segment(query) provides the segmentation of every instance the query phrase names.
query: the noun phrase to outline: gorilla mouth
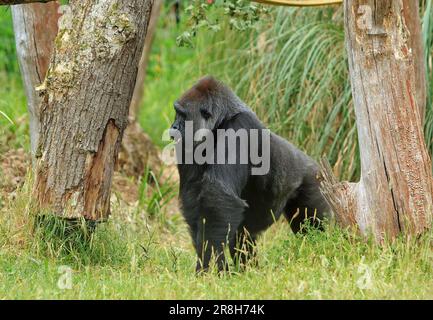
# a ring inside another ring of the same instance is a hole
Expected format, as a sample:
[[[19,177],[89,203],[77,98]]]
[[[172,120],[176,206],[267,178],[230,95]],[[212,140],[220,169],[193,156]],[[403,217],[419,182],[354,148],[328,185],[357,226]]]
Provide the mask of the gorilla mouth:
[[[173,144],[177,144],[181,142],[182,138],[183,137],[179,137],[177,138],[173,136],[171,136],[170,139],[171,139]]]
[[[177,129],[169,129],[169,134],[171,141],[172,139],[174,143],[177,144],[182,140],[182,138]]]

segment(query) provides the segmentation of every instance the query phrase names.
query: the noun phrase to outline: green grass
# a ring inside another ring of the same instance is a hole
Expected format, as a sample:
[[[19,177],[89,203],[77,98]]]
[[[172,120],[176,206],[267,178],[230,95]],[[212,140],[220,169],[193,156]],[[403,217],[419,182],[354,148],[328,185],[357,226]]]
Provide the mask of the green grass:
[[[79,228],[65,234],[64,225],[57,220],[50,219],[42,227],[34,228],[34,219],[27,201],[29,190],[21,190],[19,200],[8,206],[8,211],[0,211],[0,298],[26,299],[227,299],[433,299],[433,234],[428,234],[417,240],[398,239],[392,244],[379,246],[331,226],[324,232],[313,231],[306,236],[293,235],[285,221],[279,221],[261,237],[258,246],[259,266],[247,268],[245,272],[219,276],[214,272],[200,277],[194,273],[195,257],[185,224],[178,214],[167,216],[165,220],[150,218],[143,210],[115,202],[110,220],[98,226],[92,235],[84,237]],[[57,284],[61,278],[63,265],[72,270],[72,289],[60,289]]]
[[[305,236],[294,235],[285,221],[281,220],[264,233],[258,243],[259,267],[248,267],[245,272],[217,276],[215,272],[202,276],[194,274],[195,256],[186,226],[179,212],[169,208],[178,186],[167,184],[157,185],[148,183],[150,171],[139,182],[139,199],[135,205],[129,206],[114,194],[112,198],[112,214],[108,222],[98,225],[92,235],[80,225],[74,228],[50,217],[37,225],[31,203],[31,177],[12,199],[0,199],[0,299],[29,299],[33,298],[60,299],[173,299],[304,299],[433,299],[433,236],[431,232],[418,239],[398,239],[392,244],[379,246],[331,226],[324,232],[312,232]],[[173,101],[201,75],[214,74],[232,86],[272,129],[285,136],[316,157],[326,153],[337,167],[340,177],[355,179],[359,173],[356,136],[353,124],[340,14],[330,9],[285,9],[274,10],[271,17],[249,33],[239,33],[224,26],[221,33],[200,33],[196,40],[196,48],[176,48],[175,39],[185,26],[176,27],[173,18],[166,11],[163,15],[152,52],[140,122],[156,143],[162,146],[161,135],[171,122]],[[0,8],[0,158],[8,149],[28,147],[28,129],[25,100],[15,56],[9,9]],[[431,79],[431,15],[425,15],[424,27]],[[72,269],[72,289],[65,290],[58,287],[58,282],[62,277],[62,265]],[[432,111],[429,107],[426,135],[432,137]]]
[[[4,7],[0,7],[0,101],[0,154],[12,148],[27,148],[29,143],[28,133],[28,120],[26,112],[26,102],[19,72],[19,68],[15,53],[15,44],[13,36],[13,31],[11,25],[11,14],[9,9]]]

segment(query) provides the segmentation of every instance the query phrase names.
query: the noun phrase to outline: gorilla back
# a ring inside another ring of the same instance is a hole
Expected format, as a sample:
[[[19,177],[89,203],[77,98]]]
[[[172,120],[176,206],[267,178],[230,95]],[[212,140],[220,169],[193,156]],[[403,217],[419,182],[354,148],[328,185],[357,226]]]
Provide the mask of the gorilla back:
[[[194,245],[198,255],[197,270],[207,270],[213,254],[219,270],[225,269],[228,265],[223,246],[228,246],[231,255],[237,264],[244,265],[254,256],[255,244],[258,235],[267,228],[282,215],[286,217],[293,231],[300,232],[305,221],[310,220],[314,226],[320,226],[320,222],[330,210],[319,190],[319,183],[317,179],[318,167],[315,161],[287,141],[275,134],[269,132],[250,109],[227,86],[209,76],[200,80],[175,103],[176,117],[171,129],[173,138],[178,134],[181,138],[176,152],[182,152],[178,166],[180,178],[180,197],[183,214],[188,224]],[[257,161],[252,161],[251,154],[245,159],[245,150],[251,150],[255,148],[259,150],[262,160],[268,162],[268,171],[256,175]],[[227,132],[235,134],[235,144],[226,144]],[[197,161],[198,150],[208,161]],[[192,155],[192,161],[185,160]]]

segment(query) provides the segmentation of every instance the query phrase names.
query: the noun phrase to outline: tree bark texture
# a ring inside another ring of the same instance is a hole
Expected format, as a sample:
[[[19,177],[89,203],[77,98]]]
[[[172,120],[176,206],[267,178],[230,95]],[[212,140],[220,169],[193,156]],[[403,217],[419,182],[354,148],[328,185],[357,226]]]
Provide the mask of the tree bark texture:
[[[29,116],[31,149],[33,160],[35,166],[35,155],[38,144],[40,127],[40,115],[39,108],[41,100],[36,88],[44,81],[53,49],[54,41],[57,34],[58,28],[57,22],[59,17],[59,3],[57,1],[46,4],[37,3],[12,6],[12,13],[17,54],[27,99],[27,105]]]
[[[41,110],[41,135],[38,154],[39,160],[34,190],[39,208],[67,218],[84,218],[92,220],[103,220],[108,217],[110,209],[110,193],[112,176],[122,136],[128,121],[128,112],[134,88],[140,59],[148,26],[153,0],[71,0],[69,10],[65,11],[59,21],[59,32],[55,42],[54,54],[44,84],[41,88],[43,99]]]
[[[410,34],[410,41],[409,45],[413,55],[413,60],[415,71],[415,76],[416,96],[418,107],[419,107],[422,124],[424,123],[427,100],[427,70],[426,68],[424,48],[422,36],[422,29],[420,17],[420,12],[419,1],[406,1],[402,4],[406,6],[403,12],[409,16],[404,17]]]
[[[322,185],[323,192],[334,211],[338,222],[343,226],[356,225],[364,235],[372,233],[379,242],[387,238],[394,238],[400,233],[411,235],[420,234],[432,225],[432,179],[431,162],[424,140],[417,92],[416,59],[423,59],[411,48],[413,43],[422,41],[411,37],[421,37],[420,33],[410,32],[410,25],[421,23],[410,19],[419,19],[412,0],[345,0],[345,22],[346,44],[357,125],[361,159],[361,178],[359,183],[339,183],[333,178],[329,167],[325,167]]]

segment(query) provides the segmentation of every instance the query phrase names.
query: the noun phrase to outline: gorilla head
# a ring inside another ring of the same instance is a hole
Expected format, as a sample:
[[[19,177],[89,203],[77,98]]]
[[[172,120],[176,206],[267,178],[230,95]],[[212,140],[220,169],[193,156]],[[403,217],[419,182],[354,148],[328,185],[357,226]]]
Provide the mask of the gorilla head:
[[[237,96],[233,94],[231,90],[211,76],[206,76],[196,83],[193,87],[183,94],[181,98],[174,103],[174,108],[176,113],[175,120],[171,127],[172,130],[178,130],[184,138],[185,136],[185,122],[189,121],[193,126],[194,135],[198,130],[203,129],[212,131],[220,127],[222,123],[231,119],[238,114],[245,110],[244,105]]]

